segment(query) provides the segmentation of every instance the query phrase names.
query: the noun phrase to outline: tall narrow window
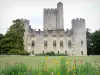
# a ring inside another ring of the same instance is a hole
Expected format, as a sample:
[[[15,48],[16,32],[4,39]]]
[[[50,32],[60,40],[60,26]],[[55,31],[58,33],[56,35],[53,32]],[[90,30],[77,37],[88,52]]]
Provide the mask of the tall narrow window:
[[[60,46],[63,47],[63,41],[60,41]]]
[[[59,55],[59,50],[58,53]]]
[[[44,50],[42,53],[44,54]]]
[[[67,51],[65,51],[65,54],[67,54]]]
[[[53,46],[56,47],[56,40],[53,41]]]
[[[83,41],[81,41],[81,44],[83,44]]]
[[[34,50],[32,50],[32,54],[34,54]]]
[[[83,55],[83,51],[81,51],[82,56]]]
[[[44,46],[47,47],[47,41],[44,41]]]
[[[68,46],[71,46],[71,42],[72,41],[68,40]]]
[[[33,40],[32,42],[32,47],[36,46],[35,45],[35,42]]]

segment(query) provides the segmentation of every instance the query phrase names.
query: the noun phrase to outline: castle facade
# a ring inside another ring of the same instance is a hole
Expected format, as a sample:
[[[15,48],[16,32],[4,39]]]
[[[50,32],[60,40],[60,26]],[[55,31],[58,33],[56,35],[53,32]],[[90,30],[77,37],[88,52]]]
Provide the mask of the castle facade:
[[[29,52],[31,52],[32,55],[43,53],[49,52],[52,51],[56,53],[63,53],[67,54],[71,56],[73,55],[74,56],[87,55],[87,47],[86,36],[85,19],[81,18],[77,18],[72,20],[71,23],[72,23],[72,27],[69,31],[69,29],[64,30],[63,12],[63,3],[59,2],[57,5],[57,8],[53,9],[54,8],[50,9],[44,9],[44,15],[43,19],[44,17],[43,31],[40,30],[40,28],[37,32],[34,28],[33,30],[29,24],[29,20],[24,19],[23,21],[25,29],[24,38],[24,45],[25,45],[24,49]]]

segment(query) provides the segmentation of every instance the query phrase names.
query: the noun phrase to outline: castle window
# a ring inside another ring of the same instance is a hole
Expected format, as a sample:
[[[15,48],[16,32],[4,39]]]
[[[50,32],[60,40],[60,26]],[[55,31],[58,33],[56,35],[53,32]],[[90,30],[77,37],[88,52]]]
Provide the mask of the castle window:
[[[42,53],[44,54],[44,50]]]
[[[60,46],[63,47],[63,41],[60,41]]]
[[[58,53],[59,55],[59,50]]]
[[[53,46],[56,47],[56,40],[53,41]]]
[[[32,47],[36,46],[35,45],[35,42],[33,40],[32,42]]]
[[[47,45],[47,41],[44,41],[44,45],[46,48]]]
[[[67,51],[65,51],[65,54],[67,54]]]
[[[34,50],[32,50],[32,54],[34,54]]]
[[[72,41],[68,40],[68,46],[71,46],[71,42]]]
[[[83,55],[83,51],[81,51],[82,56]]]
[[[83,44],[83,41],[81,41],[81,44]]]

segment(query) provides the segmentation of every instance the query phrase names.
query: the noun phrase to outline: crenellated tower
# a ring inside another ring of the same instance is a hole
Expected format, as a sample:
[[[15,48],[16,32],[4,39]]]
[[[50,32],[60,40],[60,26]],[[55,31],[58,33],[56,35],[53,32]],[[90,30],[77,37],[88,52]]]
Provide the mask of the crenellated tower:
[[[87,55],[87,48],[86,35],[85,21],[85,19],[81,18],[75,18],[77,19],[73,19],[72,22],[72,30],[73,32],[72,39],[74,47],[73,48],[75,52],[73,53],[76,55]]]
[[[53,9],[55,8],[48,9],[44,9],[44,30],[55,30],[64,29],[63,20],[63,5],[60,1],[57,5],[57,8]]]
[[[52,9],[44,9],[44,30],[56,30],[56,12],[57,14],[56,9],[50,8]]]

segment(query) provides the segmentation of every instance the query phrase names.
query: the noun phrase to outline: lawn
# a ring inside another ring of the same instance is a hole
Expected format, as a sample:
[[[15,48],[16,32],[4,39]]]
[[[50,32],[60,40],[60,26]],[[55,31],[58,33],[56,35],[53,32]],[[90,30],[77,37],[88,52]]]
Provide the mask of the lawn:
[[[22,60],[25,64],[30,65],[35,67],[39,66],[42,61],[45,60],[45,56],[0,56],[0,68],[3,68],[7,62],[12,61],[18,61]],[[66,56],[66,60],[67,59],[71,61],[75,61],[74,60],[78,61],[82,60],[85,61],[94,62],[96,61],[100,62],[100,56]],[[55,67],[59,64],[54,63],[53,61],[57,60],[58,62],[60,60],[60,56],[49,56],[48,59],[48,67]]]
[[[59,56],[48,56],[50,57],[46,56],[0,56],[0,75],[100,75],[100,56],[67,56],[63,57]]]

